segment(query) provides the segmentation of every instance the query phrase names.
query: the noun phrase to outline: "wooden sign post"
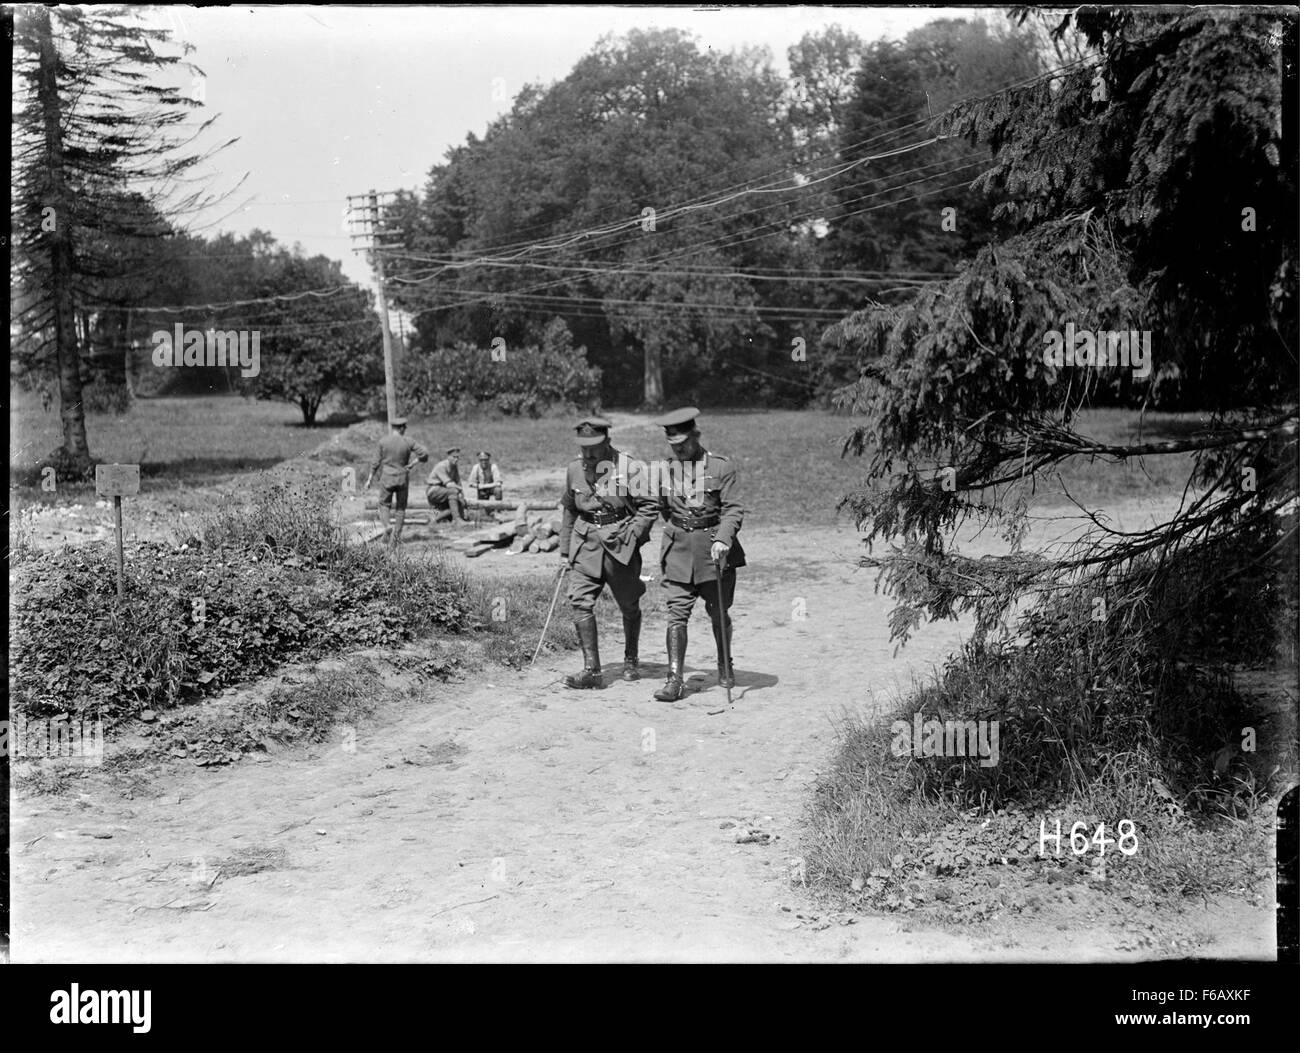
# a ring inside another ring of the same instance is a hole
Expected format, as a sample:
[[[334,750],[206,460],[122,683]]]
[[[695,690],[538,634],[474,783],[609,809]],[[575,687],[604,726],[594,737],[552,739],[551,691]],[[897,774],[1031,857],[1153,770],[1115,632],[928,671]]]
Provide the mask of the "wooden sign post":
[[[138,494],[140,486],[140,465],[101,464],[96,466],[96,491],[100,496],[113,496],[116,536],[118,598],[122,598],[124,594],[124,565],[122,511],[122,496]]]

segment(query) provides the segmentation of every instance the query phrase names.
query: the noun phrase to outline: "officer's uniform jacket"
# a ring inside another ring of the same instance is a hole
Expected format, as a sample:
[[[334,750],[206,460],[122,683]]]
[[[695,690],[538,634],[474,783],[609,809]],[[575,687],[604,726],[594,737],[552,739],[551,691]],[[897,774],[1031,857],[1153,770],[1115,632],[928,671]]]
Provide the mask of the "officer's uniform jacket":
[[[410,462],[411,454],[415,454],[417,461],[428,461],[429,452],[421,445],[405,435],[391,432],[379,441],[377,453],[371,467],[372,474],[378,472],[380,485],[386,488],[394,488],[409,485],[409,472],[405,466]]]
[[[567,465],[565,485],[561,499],[563,517],[559,548],[561,554],[569,557],[576,568],[593,577],[602,576],[603,553],[607,552],[620,563],[628,565],[648,539],[657,513],[655,498],[632,495],[626,481],[618,473],[619,451],[611,449],[606,460],[599,463],[589,479],[581,457],[572,461]],[[579,513],[606,514],[628,512],[631,516],[602,526],[582,518]]]
[[[694,471],[703,471],[704,479],[700,492],[694,492],[687,478],[659,478],[659,510],[665,521],[661,542],[661,572],[664,580],[689,583],[713,581],[718,577],[710,553],[713,542],[720,541],[730,546],[725,558],[728,569],[746,565],[745,553],[738,539],[744,512],[736,497],[736,466],[727,458],[704,450]],[[720,519],[715,526],[687,530],[674,523],[674,519],[714,518]]]

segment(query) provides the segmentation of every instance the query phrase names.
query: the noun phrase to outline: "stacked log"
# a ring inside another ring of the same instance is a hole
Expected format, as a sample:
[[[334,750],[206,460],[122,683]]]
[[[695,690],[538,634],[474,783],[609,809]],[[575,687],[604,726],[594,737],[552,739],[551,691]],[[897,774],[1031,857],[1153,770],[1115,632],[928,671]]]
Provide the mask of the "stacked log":
[[[530,514],[531,506],[519,505],[513,519],[476,532],[452,543],[451,548],[463,550],[467,558],[476,558],[493,549],[502,550],[508,555],[555,552],[559,546],[559,534],[562,524],[561,516],[551,507],[549,515]]]
[[[486,500],[477,502],[468,503],[464,506],[470,510],[503,511],[524,509],[528,511],[555,511],[555,503],[531,500],[522,503],[507,501]],[[411,486],[408,499],[408,509],[429,509],[424,491]],[[379,505],[378,497],[372,493],[364,497],[364,507],[371,511],[377,510]]]

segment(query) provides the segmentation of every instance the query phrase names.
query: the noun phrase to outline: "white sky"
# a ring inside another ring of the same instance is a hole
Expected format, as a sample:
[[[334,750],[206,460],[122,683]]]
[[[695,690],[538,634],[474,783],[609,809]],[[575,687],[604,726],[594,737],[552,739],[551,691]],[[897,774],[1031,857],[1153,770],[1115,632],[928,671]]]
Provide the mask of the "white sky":
[[[271,232],[279,242],[343,261],[346,275],[369,286],[370,276],[361,254],[351,252],[343,217],[347,194],[422,187],[429,169],[470,132],[482,134],[490,120],[506,111],[525,82],[551,83],[564,77],[600,36],[636,28],[675,27],[694,32],[701,45],[726,51],[745,44],[768,47],[777,70],[786,70],[786,49],[808,32],[836,22],[867,40],[899,36],[935,18],[981,15],[990,23],[1003,19],[1000,9],[901,7],[853,8],[816,7],[693,9],[686,7],[205,7],[173,6],[143,9],[145,22],[168,28],[196,48],[188,59],[204,71],[205,117],[220,114],[208,142],[239,136],[239,141],[212,161],[213,189],[227,190],[248,172],[242,188],[195,226],[244,234],[256,226]]]

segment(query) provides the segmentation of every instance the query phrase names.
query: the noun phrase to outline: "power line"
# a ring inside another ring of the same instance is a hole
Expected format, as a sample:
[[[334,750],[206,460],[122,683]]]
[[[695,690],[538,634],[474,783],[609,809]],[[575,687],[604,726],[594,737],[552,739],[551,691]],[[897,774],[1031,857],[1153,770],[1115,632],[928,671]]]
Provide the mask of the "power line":
[[[945,140],[948,136],[934,136],[929,139],[853,160],[812,169],[813,173],[823,170],[826,174],[800,184],[767,185],[747,186],[748,181],[715,191],[713,198],[705,197],[670,206],[661,213],[656,213],[656,219],[669,219],[692,212],[712,208],[746,196],[794,192],[826,181],[869,162],[903,154]],[[517,242],[496,248],[498,252],[517,247],[519,251],[510,256],[493,258],[480,255],[477,259],[445,263],[443,269],[457,269],[476,266],[501,265],[511,262],[528,252],[562,249],[580,240],[602,238],[640,224],[640,216],[632,219],[604,225],[565,235],[558,235],[550,239],[531,243]],[[202,310],[218,310],[230,308],[293,301],[309,297],[324,298],[356,288],[350,285],[273,296],[216,303],[142,307],[132,309],[142,313],[163,313]],[[1040,74],[1018,81],[982,95],[955,100],[949,107],[949,111],[957,105],[985,100],[1040,81],[1055,79],[1074,67],[1092,64],[1082,58]],[[850,151],[900,134],[912,128],[933,122],[928,118],[911,122],[817,156],[826,157],[846,154]],[[732,247],[758,239],[754,237],[728,241],[729,236],[723,236],[688,248],[687,252],[674,251],[661,258],[669,260],[687,258],[712,245]],[[327,203],[329,199],[305,199],[301,201],[279,202],[250,202],[244,207]],[[799,174],[799,166],[791,165],[768,174],[770,180],[788,172]],[[761,275],[733,272],[722,276],[741,277],[752,280],[765,280]],[[476,290],[475,295],[485,295],[493,297],[525,295],[505,291],[479,294]],[[479,301],[467,300],[455,304],[438,306],[435,310],[471,305]],[[875,210],[867,207],[835,218],[844,219]],[[879,125],[907,119],[906,113],[883,119]],[[627,268],[607,272],[629,274],[646,273]],[[847,278],[836,279],[842,281],[860,281],[865,284],[874,280],[865,278],[857,279]],[[891,204],[915,200],[931,194],[920,194]],[[930,193],[936,193],[970,184],[957,184]],[[310,235],[323,238],[341,238],[349,235]],[[555,266],[531,265],[543,269],[571,269]],[[398,278],[393,278],[406,284],[418,284],[421,282]],[[825,280],[814,275],[794,280]],[[597,268],[570,268],[595,273]],[[544,288],[564,283],[551,282],[537,287]],[[901,275],[893,280],[907,281]],[[628,301],[647,304],[651,301]],[[764,226],[780,224],[781,220]],[[682,271],[676,273],[687,274],[692,272]],[[658,273],[674,273],[669,270]]]
[[[741,244],[757,239],[753,237],[737,240],[738,234],[727,233],[689,247],[684,251],[680,248],[666,250],[662,253],[635,262],[642,264],[663,261],[674,261],[697,255],[709,246],[728,247],[732,244]],[[786,216],[760,225],[757,230],[770,229],[772,233],[788,230],[792,223],[800,219],[823,218],[824,210],[819,206],[813,210]],[[893,178],[939,166],[946,167],[945,175],[972,167],[983,162],[977,160],[958,166],[952,160],[946,159],[893,174]],[[918,179],[890,187],[885,187],[871,193],[837,202],[833,207],[839,207],[859,201],[871,200],[893,190],[902,189],[926,181]],[[564,281],[551,281],[535,287],[551,287]],[[740,216],[748,215],[748,211],[740,213]]]
[[[953,100],[946,112],[959,105],[983,101],[1037,82],[1054,79],[1068,72],[1073,67],[1087,64],[1087,58],[1081,58],[1047,71],[1014,82],[981,95],[969,96]],[[914,119],[909,123],[887,132],[883,132],[814,157],[833,157],[922,125],[933,124],[935,118]],[[541,243],[516,242],[490,248],[494,252],[503,252],[513,248]],[[798,173],[799,165],[790,165],[770,173],[768,177],[775,177],[787,172]],[[883,119],[878,123],[884,124],[907,119],[907,113]],[[724,193],[746,185],[746,181],[713,193]],[[613,225],[617,228],[638,223],[640,218]],[[575,236],[581,236],[592,232],[578,232]],[[539,225],[523,230],[536,229]],[[560,237],[570,237],[570,235],[556,235]],[[741,166],[736,164],[730,171]],[[670,209],[679,207],[670,205]]]
[[[264,304],[302,299],[307,297],[326,298],[340,292],[361,291],[354,285],[347,285],[318,290],[308,290],[296,293],[218,303],[193,304],[170,306],[132,307],[131,310],[138,312],[171,312],[213,310],[219,310],[232,307]]]
[[[901,199],[897,199],[866,208],[857,210],[835,218],[843,219],[899,204],[903,204],[911,201],[956,189],[970,185],[968,181],[958,184],[954,184]],[[670,255],[668,259],[678,259],[697,254],[712,243],[706,242],[701,245],[692,247],[688,252]],[[445,310],[455,307],[468,306],[481,301],[472,299],[456,303],[426,308],[426,310]],[[729,247],[769,236],[777,231],[771,231],[765,234],[760,234],[738,240],[733,240],[728,243]],[[538,284],[522,291],[531,291],[566,284],[562,279]],[[857,200],[866,200],[903,187],[892,187],[870,195],[865,195]],[[956,167],[954,171],[972,167],[981,161]],[[913,185],[926,180],[917,180],[903,186]],[[509,294],[507,290],[490,295],[502,295]],[[767,226],[785,225],[782,223],[774,223]],[[714,241],[725,241],[725,237]]]
[[[658,255],[635,261],[631,266],[617,266],[602,268],[591,268],[611,273],[636,273],[639,266],[660,261],[670,262],[687,258],[699,254],[703,249],[713,245],[723,247],[729,245],[729,238],[735,244],[742,244],[751,239],[744,239],[735,243],[736,234],[725,234],[684,249],[672,249]],[[946,171],[934,175],[948,175],[983,162],[975,161],[958,166],[949,160],[943,160],[900,172],[891,174],[891,179],[937,167],[945,167]],[[791,224],[797,220],[812,218],[821,218],[823,211],[819,206],[817,209],[800,213],[774,220],[755,229],[770,227],[778,229],[788,229]],[[879,190],[835,203],[834,207],[842,207],[855,202],[871,200],[893,190],[904,189],[926,180],[918,179]],[[424,274],[394,280],[407,284],[416,284],[441,274],[443,268]],[[477,266],[495,265],[521,268],[534,267],[541,269],[547,269],[543,265],[526,263],[507,263],[495,264],[482,260]],[[416,254],[409,253],[397,253],[398,258],[427,259]],[[563,281],[546,282],[537,287],[553,287]],[[667,274],[675,273],[665,268],[650,272]],[[900,273],[890,277],[907,278],[913,275]],[[921,272],[937,277],[946,276],[930,272]],[[787,271],[786,273],[806,273],[801,271],[797,272]],[[749,213],[742,211],[741,217]],[[861,272],[864,277],[867,272]]]

